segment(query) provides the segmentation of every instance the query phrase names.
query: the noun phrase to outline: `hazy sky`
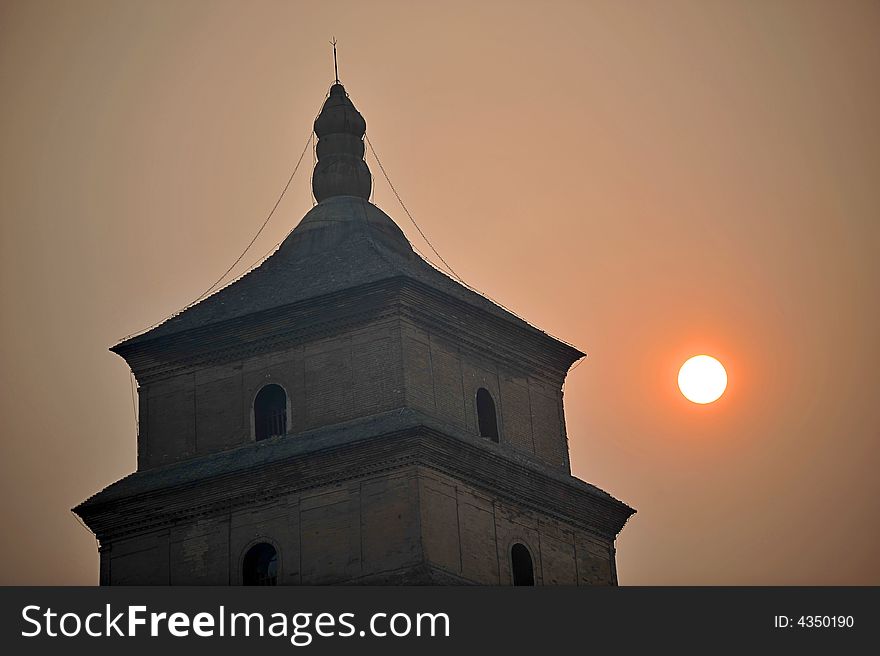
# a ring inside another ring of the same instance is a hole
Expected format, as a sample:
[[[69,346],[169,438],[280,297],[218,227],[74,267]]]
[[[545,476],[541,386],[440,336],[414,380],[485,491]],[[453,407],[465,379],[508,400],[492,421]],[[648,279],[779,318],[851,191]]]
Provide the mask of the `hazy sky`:
[[[107,347],[192,301],[222,273],[252,237],[286,181],[333,77],[329,38],[340,40],[340,77],[367,121],[369,135],[404,200],[443,256],[465,279],[534,323],[591,354],[569,377],[564,395],[574,472],[638,509],[617,542],[621,584],[880,584],[880,121],[880,3],[847,1],[437,2],[0,2],[0,363],[2,367],[0,483],[0,584],[97,583],[96,542],[68,509],[136,467],[135,430],[127,365]],[[725,363],[731,380],[725,397],[707,407],[689,403],[676,390],[676,371],[688,355],[710,353]],[[285,236],[311,206],[309,161],[245,262],[250,264]],[[376,199],[422,251],[426,249],[371,159]]]

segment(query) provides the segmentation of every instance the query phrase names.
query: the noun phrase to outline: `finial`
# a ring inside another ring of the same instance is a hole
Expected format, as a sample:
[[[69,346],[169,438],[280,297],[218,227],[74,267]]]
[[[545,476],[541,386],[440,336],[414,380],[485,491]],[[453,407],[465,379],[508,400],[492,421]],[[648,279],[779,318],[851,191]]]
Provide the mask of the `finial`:
[[[337,54],[337,50],[336,48],[337,42],[334,36],[331,42],[330,42],[333,48],[334,64],[335,84],[339,84],[340,82],[338,74]]]
[[[318,140],[316,146],[317,161],[312,179],[312,186],[315,199],[319,202],[334,196],[354,196],[369,200],[372,183],[371,173],[364,159],[364,139],[366,124],[363,117],[354,106],[343,86],[337,82],[331,88],[328,96],[314,124],[314,130]]]

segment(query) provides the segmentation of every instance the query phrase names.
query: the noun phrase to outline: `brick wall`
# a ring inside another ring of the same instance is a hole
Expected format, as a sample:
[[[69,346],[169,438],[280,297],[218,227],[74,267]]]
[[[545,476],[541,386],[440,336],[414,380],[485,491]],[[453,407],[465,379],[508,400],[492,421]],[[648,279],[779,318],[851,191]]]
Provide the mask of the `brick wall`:
[[[279,558],[279,584],[326,584],[352,581],[416,565],[422,561],[417,506],[418,501],[415,468],[384,476],[336,485],[284,496],[270,502],[204,517],[163,530],[114,541],[102,549],[102,581],[113,584],[180,585],[241,585],[243,556],[252,545],[267,541],[275,547]]]
[[[477,421],[476,394],[479,387],[488,390],[495,402],[501,445],[533,456],[568,473],[569,469],[568,450],[563,417],[561,389],[553,386],[537,377],[501,364],[488,353],[478,354],[462,348],[448,339],[432,334],[420,327],[404,322],[401,335],[407,405],[475,434],[479,433]]]
[[[240,445],[254,439],[253,400],[264,385],[274,383],[284,388],[287,394],[287,431],[293,433],[390,410],[403,405],[403,389],[399,326],[394,320],[373,322],[344,334],[302,344],[295,347],[220,365],[210,366],[140,387],[139,470]]]
[[[206,516],[165,529],[115,541],[102,547],[102,582],[115,584],[161,584],[210,585],[240,584],[245,551],[258,542],[270,542],[279,556],[279,585],[375,582],[399,581],[428,582],[420,572],[427,568],[448,575],[448,582],[511,585],[510,549],[517,542],[524,544],[532,554],[536,585],[590,585],[614,583],[611,543],[534,510],[523,508],[432,470],[413,466],[392,473],[286,495],[268,502]]]
[[[515,370],[485,353],[476,353],[409,323],[394,318],[378,321],[346,333],[234,362],[210,366],[143,386],[140,392],[139,469],[143,469],[236,446],[254,440],[253,401],[260,389],[270,383],[281,385],[287,393],[287,431],[295,433],[391,410],[405,404],[472,433],[478,434],[476,392],[481,387],[489,390],[495,404],[502,447],[529,454],[568,473],[569,469],[561,390],[533,373]]]
[[[475,489],[464,483],[429,470],[421,469],[419,473],[419,490],[423,548],[428,565],[481,584],[498,585],[512,585],[510,550],[515,543],[524,543],[532,556],[536,585],[614,585],[612,545],[609,541],[553,519],[539,512],[523,508]]]

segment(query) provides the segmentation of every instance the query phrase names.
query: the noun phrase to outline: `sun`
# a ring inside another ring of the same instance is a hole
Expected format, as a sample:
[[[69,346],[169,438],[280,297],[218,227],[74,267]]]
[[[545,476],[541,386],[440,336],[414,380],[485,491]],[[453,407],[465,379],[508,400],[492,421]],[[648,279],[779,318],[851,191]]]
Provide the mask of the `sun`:
[[[725,368],[717,359],[708,355],[697,355],[688,359],[682,366],[678,375],[678,385],[685,398],[697,404],[707,404],[718,400],[723,394],[727,386],[728,380]]]

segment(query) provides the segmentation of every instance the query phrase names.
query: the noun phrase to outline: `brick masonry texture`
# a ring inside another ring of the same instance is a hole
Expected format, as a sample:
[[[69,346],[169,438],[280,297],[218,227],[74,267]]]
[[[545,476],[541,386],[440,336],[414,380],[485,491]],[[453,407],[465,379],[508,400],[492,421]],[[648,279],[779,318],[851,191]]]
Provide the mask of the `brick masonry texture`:
[[[502,446],[527,453],[566,472],[569,468],[561,389],[552,387],[535,376],[497,363],[490,353],[480,353],[459,347],[451,341],[396,317],[367,324],[344,334],[327,337],[250,359],[215,365],[140,386],[142,418],[139,440],[140,468],[147,468],[254,442],[253,401],[262,386],[272,383],[283,387],[288,397],[288,433],[296,433],[402,407],[411,407],[472,432],[477,432],[476,392],[480,387],[488,390],[495,401]]]
[[[240,585],[241,563],[248,548],[258,542],[271,542],[279,552],[279,584],[368,584],[387,581],[429,584],[436,582],[502,585],[511,584],[510,547],[517,542],[527,545],[534,561],[537,585],[607,585],[615,583],[611,542],[524,508],[497,499],[462,482],[430,470],[412,467],[387,475],[346,482],[278,498],[269,503],[217,513],[192,521],[121,539],[101,551],[102,584]]]

